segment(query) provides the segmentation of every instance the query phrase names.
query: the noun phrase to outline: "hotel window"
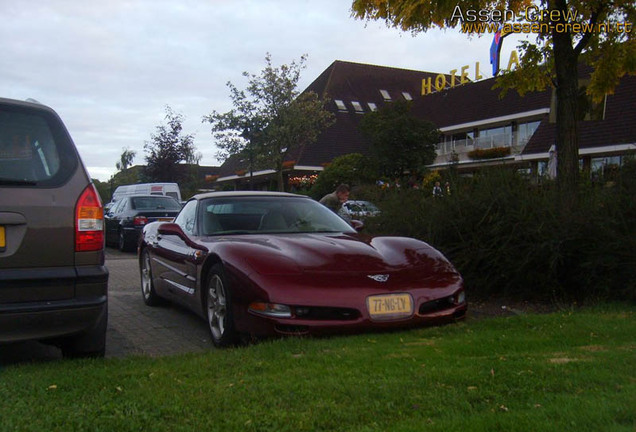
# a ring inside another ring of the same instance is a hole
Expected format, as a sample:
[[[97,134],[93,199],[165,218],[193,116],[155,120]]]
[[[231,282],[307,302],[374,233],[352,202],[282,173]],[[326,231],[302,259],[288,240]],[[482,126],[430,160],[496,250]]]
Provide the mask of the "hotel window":
[[[534,122],[521,123],[517,125],[517,145],[525,145],[533,135],[540,123],[540,121],[532,121]]]
[[[347,111],[347,107],[346,106],[342,100],[334,100],[339,111]]]
[[[479,145],[486,148],[491,147],[510,147],[512,144],[512,125],[503,125],[505,126],[483,129],[479,129],[478,136]]]
[[[385,101],[390,101],[391,99],[391,97],[388,91],[384,90],[380,90],[380,92]]]
[[[364,111],[361,104],[357,101],[352,101],[351,104],[353,105],[354,109],[357,113],[363,113]]]
[[[376,104],[372,102],[368,102],[369,109],[372,111],[377,111],[377,109],[378,109]]]
[[[410,101],[414,100],[413,99],[410,93],[408,92],[402,92],[402,94],[405,100]]]

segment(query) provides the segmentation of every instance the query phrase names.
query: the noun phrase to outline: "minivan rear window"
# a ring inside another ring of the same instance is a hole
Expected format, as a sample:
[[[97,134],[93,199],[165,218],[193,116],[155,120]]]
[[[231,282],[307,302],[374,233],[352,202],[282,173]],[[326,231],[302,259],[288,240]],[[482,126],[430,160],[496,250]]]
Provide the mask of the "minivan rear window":
[[[78,157],[60,120],[54,115],[44,110],[20,108],[0,105],[0,185],[31,186],[37,185],[44,186],[54,186],[63,182],[72,174],[77,166]]]

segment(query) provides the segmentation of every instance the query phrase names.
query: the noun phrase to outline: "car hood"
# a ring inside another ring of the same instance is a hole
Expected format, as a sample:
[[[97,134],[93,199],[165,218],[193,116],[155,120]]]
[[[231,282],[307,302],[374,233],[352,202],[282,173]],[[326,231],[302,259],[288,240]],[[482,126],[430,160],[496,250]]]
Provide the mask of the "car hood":
[[[224,247],[224,257],[232,256],[237,260],[247,261],[253,269],[260,273],[275,273],[299,270],[305,272],[362,272],[369,273],[392,272],[407,269],[418,269],[426,273],[455,272],[452,266],[442,254],[424,242],[409,238],[399,237],[365,237],[358,235],[334,234],[284,234],[280,235],[262,235],[236,236],[231,239],[216,238],[215,242],[217,247]]]

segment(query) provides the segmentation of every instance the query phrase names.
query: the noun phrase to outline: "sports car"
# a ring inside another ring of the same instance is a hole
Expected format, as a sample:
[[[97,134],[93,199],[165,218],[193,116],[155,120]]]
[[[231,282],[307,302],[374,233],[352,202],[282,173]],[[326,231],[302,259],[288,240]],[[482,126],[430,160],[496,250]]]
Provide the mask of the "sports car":
[[[373,237],[359,232],[329,209],[308,197],[285,193],[263,192],[212,192],[194,196],[184,206],[173,222],[153,222],[144,226],[138,250],[143,300],[147,305],[154,306],[166,300],[184,305],[206,320],[216,347],[235,344],[241,336],[259,337],[276,335],[337,334],[447,323],[464,318],[467,308],[462,277],[443,255],[425,242],[405,237]]]

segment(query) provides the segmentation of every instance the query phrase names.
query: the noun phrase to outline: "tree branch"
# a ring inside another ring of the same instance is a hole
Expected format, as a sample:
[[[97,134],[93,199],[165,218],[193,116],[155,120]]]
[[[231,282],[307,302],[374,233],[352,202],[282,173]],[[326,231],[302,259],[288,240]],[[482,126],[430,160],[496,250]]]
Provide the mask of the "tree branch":
[[[600,4],[598,10],[594,11],[591,16],[589,22],[591,28],[589,31],[585,32],[583,36],[574,49],[574,54],[578,57],[589,42],[594,32],[592,31],[594,26],[596,25],[599,19],[605,8],[604,4]]]

